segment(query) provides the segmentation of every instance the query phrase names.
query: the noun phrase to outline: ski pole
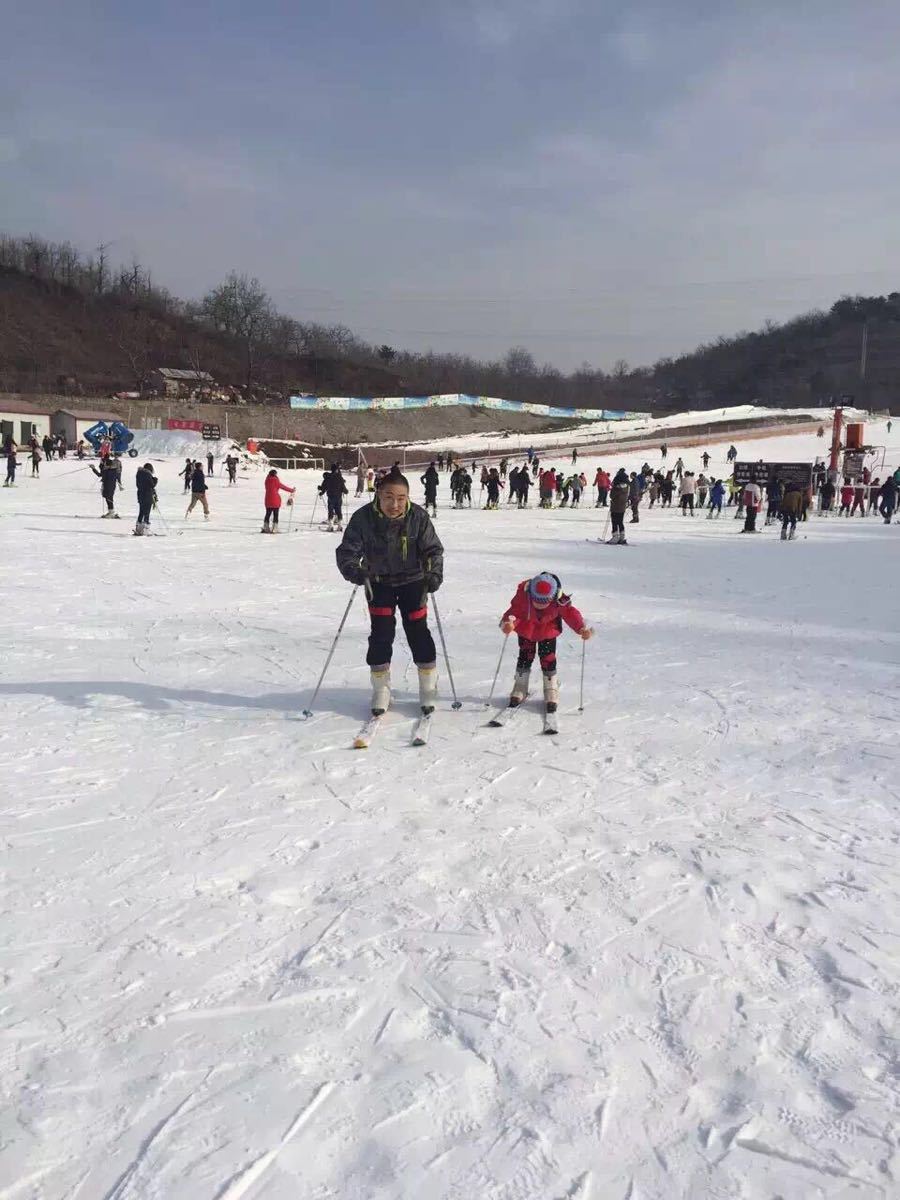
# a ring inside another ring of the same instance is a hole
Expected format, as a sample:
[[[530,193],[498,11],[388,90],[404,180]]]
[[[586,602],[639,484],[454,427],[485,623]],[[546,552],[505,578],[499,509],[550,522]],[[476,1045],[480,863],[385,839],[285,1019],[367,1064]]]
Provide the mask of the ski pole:
[[[309,527],[311,528],[313,524],[316,510],[318,503],[319,496],[317,492],[315,499],[313,508],[309,523]]]
[[[457,697],[455,686],[453,679],[438,607],[435,594],[432,595],[436,621],[442,647],[448,678],[453,696],[452,708],[457,711],[462,706]]]
[[[586,646],[586,641],[582,640],[582,659],[581,664],[580,687],[579,713],[584,712],[584,680],[585,668]]]
[[[500,671],[502,662],[509,636],[505,634],[498,662],[493,679],[489,695],[485,703],[488,708],[490,705]]]
[[[290,505],[291,509],[289,517],[288,526],[287,532],[290,533],[291,531],[295,505],[293,496],[290,498],[292,504]]]
[[[608,529],[611,518],[611,508],[607,513],[606,520],[603,532],[601,536],[601,541],[605,542],[606,538],[606,534]]]
[[[317,696],[329,666],[359,587],[358,583],[353,588],[345,610],[316,686],[309,702],[309,706],[302,711],[303,717],[307,719],[313,715],[312,708]]]
[[[156,501],[155,500],[152,506],[163,525],[164,530],[168,533],[169,529],[168,525]]]

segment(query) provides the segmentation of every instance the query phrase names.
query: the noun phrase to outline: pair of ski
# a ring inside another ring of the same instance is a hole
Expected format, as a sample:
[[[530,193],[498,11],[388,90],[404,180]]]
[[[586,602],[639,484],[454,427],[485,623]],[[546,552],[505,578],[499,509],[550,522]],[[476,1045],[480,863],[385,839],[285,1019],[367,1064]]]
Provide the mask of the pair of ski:
[[[380,729],[387,713],[379,713],[371,716],[361,728],[354,739],[353,744],[353,749],[368,749]],[[434,710],[424,713],[416,720],[411,733],[410,744],[419,747],[427,744],[430,734]]]
[[[489,727],[497,728],[509,725],[524,706],[524,701],[514,704],[509,704],[488,722]],[[554,735],[559,733],[557,708],[555,704],[546,704],[543,715],[543,734]]]

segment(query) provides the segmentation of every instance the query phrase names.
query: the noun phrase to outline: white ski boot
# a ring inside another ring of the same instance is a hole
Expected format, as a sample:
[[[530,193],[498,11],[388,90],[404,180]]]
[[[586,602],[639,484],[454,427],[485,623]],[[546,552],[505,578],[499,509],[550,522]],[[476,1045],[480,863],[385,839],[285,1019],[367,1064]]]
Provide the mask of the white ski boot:
[[[530,670],[529,668],[517,671],[514,679],[514,683],[509,702],[509,707],[517,707],[526,699],[529,690]]]
[[[427,715],[433,712],[436,706],[437,698],[437,687],[438,677],[436,664],[418,666],[419,684],[419,698],[423,715]]]
[[[543,692],[546,711],[550,713],[556,712],[559,700],[559,689],[558,678],[555,672],[551,673],[544,673],[543,678]]]
[[[373,715],[379,716],[386,712],[390,704],[391,697],[390,676],[390,666],[371,668],[370,674],[372,689],[371,708]]]

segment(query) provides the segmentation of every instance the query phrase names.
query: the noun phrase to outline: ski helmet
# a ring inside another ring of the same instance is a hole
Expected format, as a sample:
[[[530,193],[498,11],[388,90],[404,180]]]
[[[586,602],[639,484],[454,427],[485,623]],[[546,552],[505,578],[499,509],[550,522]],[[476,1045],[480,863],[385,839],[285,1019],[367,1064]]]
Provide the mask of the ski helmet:
[[[547,604],[555,600],[559,592],[559,583],[555,576],[547,572],[543,572],[533,577],[529,582],[528,589],[531,600],[538,604]]]

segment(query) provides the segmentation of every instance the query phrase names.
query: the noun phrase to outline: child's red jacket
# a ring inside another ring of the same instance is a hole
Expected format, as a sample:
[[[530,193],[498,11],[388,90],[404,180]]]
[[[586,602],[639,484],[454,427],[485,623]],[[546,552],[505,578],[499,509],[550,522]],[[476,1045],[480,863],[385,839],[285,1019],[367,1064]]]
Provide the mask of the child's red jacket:
[[[524,580],[519,585],[515,595],[503,616],[503,620],[512,615],[516,618],[516,632],[520,637],[536,642],[557,637],[562,631],[563,620],[577,634],[585,627],[585,620],[579,610],[572,605],[570,597],[560,594],[557,599],[542,609],[535,607],[528,592],[529,580]]]

